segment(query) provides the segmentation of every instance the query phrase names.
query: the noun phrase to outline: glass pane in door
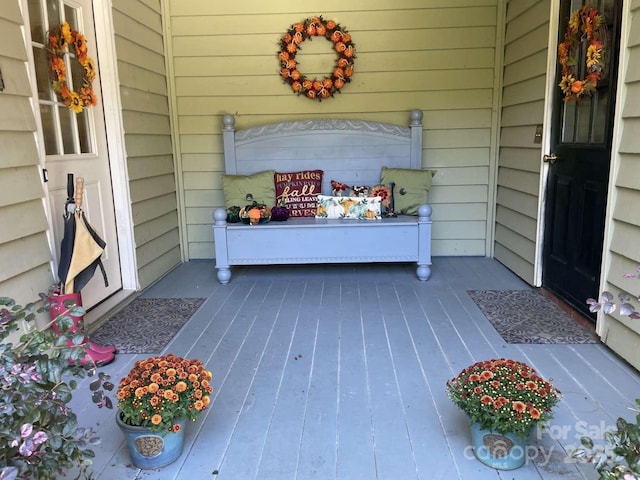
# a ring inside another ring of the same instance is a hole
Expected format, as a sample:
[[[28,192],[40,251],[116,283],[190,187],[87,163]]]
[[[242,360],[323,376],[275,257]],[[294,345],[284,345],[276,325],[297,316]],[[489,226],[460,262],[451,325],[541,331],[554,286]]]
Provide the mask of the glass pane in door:
[[[39,0],[29,0],[28,5],[29,12],[30,16],[30,22],[32,41],[37,42],[43,44],[45,41],[45,27],[43,22],[42,13]]]
[[[63,143],[63,154],[71,154],[78,153],[75,147],[74,137],[75,123],[74,112],[64,105],[58,108],[60,120],[60,125]]]
[[[562,129],[560,141],[563,143],[573,143],[575,138],[575,117],[576,113],[575,102],[565,102],[562,106],[562,111],[563,115],[562,120]]]
[[[592,97],[583,97],[579,102],[577,106],[577,125],[575,141],[577,143],[588,143],[590,138],[591,116],[591,107]]]
[[[53,101],[53,90],[51,89],[49,75],[49,61],[47,53],[43,48],[35,47],[34,46],[33,51],[36,75],[36,82],[38,90],[38,96],[40,100]]]
[[[607,119],[609,95],[608,90],[602,90],[596,93],[593,120],[593,125],[591,141],[593,143],[604,143],[605,139],[605,133],[607,125]]]

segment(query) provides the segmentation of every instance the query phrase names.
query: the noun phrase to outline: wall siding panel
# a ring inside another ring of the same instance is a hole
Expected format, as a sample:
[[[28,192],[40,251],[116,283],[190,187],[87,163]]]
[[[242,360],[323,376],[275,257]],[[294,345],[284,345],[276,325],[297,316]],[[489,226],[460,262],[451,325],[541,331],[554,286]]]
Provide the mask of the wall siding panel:
[[[470,51],[466,49],[458,50],[451,49],[439,50],[411,51],[369,52],[365,57],[359,56],[357,67],[359,73],[371,72],[417,69],[414,65],[430,65],[431,69],[456,70],[461,64],[470,69],[489,68],[494,64],[494,48],[478,48]],[[274,59],[270,56],[245,55],[238,57],[231,56],[203,57],[178,57],[174,58],[175,74],[176,78],[188,76],[196,70],[203,76],[245,75],[265,77],[274,74]]]
[[[512,0],[507,3],[507,21],[505,35],[504,83],[502,95],[502,107],[498,177],[497,207],[494,256],[530,284],[534,282],[537,211],[540,176],[540,146],[533,143],[536,124],[543,123],[550,7],[550,0]],[[523,196],[527,202],[520,201]]]
[[[175,73],[176,121],[179,137],[189,258],[210,258],[214,255],[211,211],[224,204],[220,180],[223,169],[221,134],[221,114],[237,113],[237,129],[278,121],[327,116],[342,118],[356,118],[406,124],[408,111],[417,107],[424,111],[424,167],[437,169],[429,199],[434,209],[434,253],[441,255],[486,255],[487,227],[492,137],[498,1],[432,1],[402,0],[392,3],[376,0],[305,4],[305,11],[321,11],[325,18],[335,19],[351,32],[357,49],[356,72],[352,80],[336,98],[315,102],[295,96],[279,76],[278,41],[291,24],[304,19],[308,15],[290,12],[290,5],[282,0],[216,5],[204,0],[185,2],[170,0],[167,6],[169,12],[171,64]],[[305,43],[300,58],[307,76],[325,76],[332,67],[336,57],[321,39]]]
[[[206,0],[185,2],[184,0],[168,0],[173,14],[179,16],[232,15],[236,14],[265,15],[290,12],[291,8],[290,3],[276,1],[267,3],[262,0],[244,0],[236,4],[212,2]],[[332,12],[335,18],[339,18],[341,13],[352,11],[365,13],[369,11],[387,11],[392,12],[396,10],[417,9],[425,6],[425,0],[400,0],[392,2],[388,0],[373,0],[354,2],[349,3],[349,10],[345,10],[344,0],[326,0],[322,2],[306,2],[304,11],[315,11],[320,8],[325,12]],[[491,0],[429,0],[428,9],[453,8],[465,8],[483,6],[492,6],[496,3]]]
[[[113,13],[116,48],[129,179],[129,183],[139,281],[142,289],[155,281],[181,261],[177,195],[170,122],[167,72],[165,66],[162,13],[160,0],[143,1],[139,0],[113,0]]]
[[[2,194],[0,201],[0,217],[2,225],[0,236],[0,295],[12,297],[22,304],[38,299],[38,292],[46,292],[52,283],[51,256],[46,233],[48,228],[44,208],[44,191],[40,175],[39,162],[34,133],[36,125],[30,100],[31,90],[28,81],[27,54],[22,33],[23,23],[19,0],[3,0],[0,10],[0,60],[5,88],[0,94],[0,188]],[[39,324],[44,325],[44,319],[40,318]],[[12,336],[9,340],[18,340]]]
[[[605,269],[603,273],[604,288],[612,291],[616,295],[620,292],[624,292],[637,299],[640,292],[640,288],[637,279],[624,279],[624,273],[635,273],[640,261],[640,210],[635,206],[640,205],[640,112],[637,99],[640,95],[640,89],[637,81],[640,62],[640,2],[630,3],[626,2],[623,7],[624,15],[630,15],[628,38],[622,38],[622,48],[626,48],[624,54],[628,57],[627,70],[619,72],[624,83],[618,97],[623,103],[620,129],[621,133],[620,144],[613,170],[609,202],[610,222],[609,233],[605,249]],[[600,315],[597,328],[605,343],[637,368],[640,368],[640,352],[637,347],[640,336],[640,326],[637,321],[616,315]]]
[[[149,285],[156,281],[169,271],[175,267],[176,263],[176,259],[179,259],[181,254],[179,246],[176,246],[159,256],[156,252],[152,254],[156,256],[154,261],[145,265],[140,266],[138,270],[140,284]]]

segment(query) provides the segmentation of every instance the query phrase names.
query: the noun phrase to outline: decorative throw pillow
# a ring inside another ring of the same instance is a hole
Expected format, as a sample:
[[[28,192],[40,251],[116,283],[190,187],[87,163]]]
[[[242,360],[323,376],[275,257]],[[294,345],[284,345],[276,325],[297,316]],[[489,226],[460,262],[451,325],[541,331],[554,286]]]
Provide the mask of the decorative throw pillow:
[[[383,166],[381,170],[381,183],[394,183],[393,195],[395,212],[399,214],[412,215],[418,215],[418,207],[428,201],[428,192],[431,186],[432,178],[436,171],[432,170],[401,169],[397,168],[388,168]]]
[[[371,196],[370,192],[372,187],[367,185],[355,185],[351,187],[349,196],[356,197],[367,197]]]
[[[275,172],[273,179],[275,186],[276,204],[280,205],[284,204],[289,210],[290,217],[311,217],[315,216],[317,207],[317,196],[321,193],[323,172],[322,170],[307,170],[295,172]]]
[[[363,219],[372,220],[381,218],[381,201],[380,197],[354,197],[334,196],[318,195],[317,200],[317,207],[316,218],[340,219],[342,218],[349,219]]]
[[[275,205],[275,191],[273,179],[274,171],[273,169],[246,176],[236,175],[223,175],[222,178],[223,189],[225,197],[225,205],[227,209],[234,206],[243,207],[255,201],[270,206]]]
[[[350,189],[349,185],[333,180],[331,180],[332,194],[332,196],[348,196]]]
[[[350,186],[346,184],[332,180],[331,183],[333,196],[366,197],[381,197],[381,215],[384,217],[388,217],[395,216],[394,209],[394,204],[393,191],[394,187],[393,183],[373,185],[374,186]]]
[[[382,215],[387,217],[396,216],[395,212],[394,195],[394,185],[392,181],[388,183],[383,183],[370,187],[369,196],[374,197],[379,197],[381,200],[382,211]]]

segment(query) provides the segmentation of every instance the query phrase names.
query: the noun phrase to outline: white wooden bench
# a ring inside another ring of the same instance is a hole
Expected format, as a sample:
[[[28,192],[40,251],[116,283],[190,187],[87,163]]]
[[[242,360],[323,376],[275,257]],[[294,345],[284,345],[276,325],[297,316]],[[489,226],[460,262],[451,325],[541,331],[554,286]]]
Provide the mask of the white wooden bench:
[[[248,175],[267,170],[283,172],[319,169],[324,171],[322,192],[330,195],[332,179],[354,185],[374,185],[380,183],[380,167],[422,169],[422,111],[412,110],[408,127],[385,123],[357,120],[323,119],[276,123],[236,131],[234,115],[223,115],[223,138],[226,175]],[[425,203],[419,207],[417,216],[402,215],[374,220],[303,218],[290,218],[286,221],[254,225],[226,222],[227,214],[225,207],[214,210],[215,266],[219,283],[226,284],[231,280],[231,266],[328,263],[416,262],[418,280],[425,281],[431,276],[431,207]]]

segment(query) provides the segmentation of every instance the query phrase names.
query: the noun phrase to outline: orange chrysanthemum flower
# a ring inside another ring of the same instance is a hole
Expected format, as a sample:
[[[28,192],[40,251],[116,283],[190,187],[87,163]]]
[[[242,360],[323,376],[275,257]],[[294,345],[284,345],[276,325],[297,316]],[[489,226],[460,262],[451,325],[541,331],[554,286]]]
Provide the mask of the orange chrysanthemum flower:
[[[522,413],[526,411],[526,406],[523,402],[519,401],[515,401],[513,402],[512,403],[512,408],[516,411]]]
[[[122,379],[117,392],[118,404],[122,419],[126,424],[145,426],[157,431],[174,431],[178,429],[176,420],[180,417],[193,422],[210,402],[209,398],[203,399],[203,390],[193,387],[205,382],[208,390],[213,390],[208,381],[212,378],[211,372],[205,369],[201,361],[184,359],[170,354],[166,356],[153,357],[137,362],[127,376]],[[201,397],[196,399],[196,392]]]
[[[495,359],[478,362],[463,370],[446,384],[447,394],[454,403],[466,412],[472,422],[478,423],[480,427],[493,430],[503,434],[509,432],[524,436],[528,435],[534,424],[549,420],[552,416],[552,410],[560,398],[560,392],[547,381],[540,377],[534,369],[524,363],[508,359]]]

